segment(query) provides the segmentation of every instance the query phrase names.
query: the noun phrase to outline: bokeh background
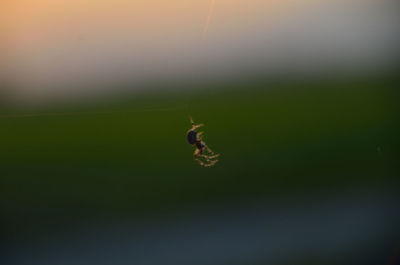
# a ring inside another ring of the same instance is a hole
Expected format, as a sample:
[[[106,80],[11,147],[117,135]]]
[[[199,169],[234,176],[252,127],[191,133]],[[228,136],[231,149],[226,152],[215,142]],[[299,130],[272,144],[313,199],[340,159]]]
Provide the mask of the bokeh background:
[[[400,196],[399,192],[400,124],[399,85],[400,5],[395,0],[264,0],[113,0],[1,0],[0,12],[0,264],[197,264],[202,265],[279,264],[400,264]],[[205,139],[209,146],[221,155],[219,163],[211,168],[202,168],[192,160],[193,148],[186,143],[185,134],[190,127],[189,116],[199,123],[205,123]]]

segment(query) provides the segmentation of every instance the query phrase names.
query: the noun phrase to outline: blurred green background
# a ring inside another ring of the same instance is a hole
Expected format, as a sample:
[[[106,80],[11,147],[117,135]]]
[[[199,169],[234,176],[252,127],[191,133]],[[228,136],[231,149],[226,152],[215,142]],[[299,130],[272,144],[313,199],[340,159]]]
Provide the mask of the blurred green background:
[[[5,223],[4,236],[12,241],[19,238],[34,243],[49,236],[104,222],[117,223],[121,220],[135,220],[140,217],[161,214],[171,216],[202,207],[208,211],[238,203],[257,201],[294,204],[306,198],[316,201],[331,193],[340,200],[343,194],[360,192],[368,198],[380,198],[381,194],[395,194],[395,203],[398,198],[399,118],[398,91],[394,81],[338,81],[237,83],[231,87],[215,85],[189,92],[178,90],[174,92],[140,95],[133,98],[99,102],[90,106],[65,107],[49,109],[4,110],[0,117],[1,215]],[[204,123],[205,140],[212,149],[221,154],[220,162],[213,168],[202,168],[192,160],[193,147],[186,143],[185,134],[190,127],[189,114],[198,123]],[[400,216],[394,212],[389,221],[393,221]],[[304,264],[310,264],[311,255]]]
[[[298,189],[317,189],[363,185],[379,186],[392,184],[399,152],[398,129],[398,92],[392,83],[315,83],[304,84],[255,84],[251,86],[239,85],[233,89],[210,89],[192,93],[178,92],[143,96],[110,104],[105,103],[78,110],[53,110],[42,113],[23,112],[12,115],[6,113],[1,119],[1,145],[2,181],[6,188],[2,193],[5,209],[22,209],[26,207],[63,204],[78,207],[98,207],[102,209],[130,209],[134,207],[149,207],[170,202],[181,203],[206,200],[213,197],[266,195],[272,192],[286,193]],[[189,115],[198,123],[205,123],[205,139],[210,147],[221,154],[221,161],[213,168],[205,170],[192,161],[193,148],[185,142],[185,133],[190,128]]]

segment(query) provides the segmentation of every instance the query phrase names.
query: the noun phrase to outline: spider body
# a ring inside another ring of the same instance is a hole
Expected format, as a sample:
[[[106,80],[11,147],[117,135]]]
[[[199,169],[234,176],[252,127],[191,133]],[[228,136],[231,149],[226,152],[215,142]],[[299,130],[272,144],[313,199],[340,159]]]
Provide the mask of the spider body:
[[[215,155],[215,154],[206,144],[202,139],[203,132],[197,132],[197,128],[204,126],[203,124],[195,125],[192,119],[191,118],[192,127],[187,133],[187,139],[188,143],[192,145],[196,148],[193,155],[195,161],[197,161],[201,166],[208,167],[215,165],[218,161],[219,160],[212,160],[219,156],[219,154]],[[208,154],[207,156],[205,153],[206,151]],[[205,162],[201,160],[201,159],[205,160]]]
[[[196,144],[197,136],[197,131],[193,130],[189,130],[189,132],[187,134],[187,139],[188,143],[192,145]]]
[[[202,141],[197,141],[195,144],[197,149],[199,150],[202,155],[203,151],[203,150],[206,146],[204,142]]]

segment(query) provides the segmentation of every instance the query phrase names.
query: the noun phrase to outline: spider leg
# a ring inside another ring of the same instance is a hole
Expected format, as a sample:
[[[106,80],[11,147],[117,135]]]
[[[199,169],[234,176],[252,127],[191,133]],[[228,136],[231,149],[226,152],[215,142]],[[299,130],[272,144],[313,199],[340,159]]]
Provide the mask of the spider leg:
[[[202,152],[198,149],[196,149],[193,155],[194,160],[202,166],[205,167],[210,167],[215,165],[218,161],[219,160],[212,160],[212,159],[217,157],[220,155],[213,156],[211,157],[200,153]],[[203,158],[206,162],[204,162],[199,158]]]
[[[208,165],[206,164],[202,161],[199,159],[195,157],[194,160],[202,166],[206,167]]]
[[[204,165],[204,167],[210,167],[215,165],[218,161],[219,160],[214,160],[212,161],[208,164]]]
[[[210,159],[214,159],[220,156],[220,154],[217,154],[215,155],[207,157]]]
[[[210,156],[209,155],[201,154],[203,155],[199,155],[208,161],[209,162],[211,162],[211,160],[216,158],[220,156],[219,154]]]
[[[219,160],[210,160],[206,163],[205,163],[199,159],[198,158],[194,158],[194,160],[198,162],[201,166],[206,167],[210,167],[215,165],[218,161]]]
[[[220,156],[219,154],[214,154],[214,152],[213,152],[208,148],[207,152],[208,150],[208,152],[213,154],[212,156],[206,155],[206,158],[209,163],[207,166],[207,167],[212,166],[213,166],[220,160],[216,159],[214,159]]]
[[[196,149],[193,154],[193,156],[194,160],[202,166],[204,166],[207,164],[205,163],[201,160],[199,159],[200,157],[204,158],[204,155],[201,154],[199,149]],[[210,162],[207,160],[206,158],[207,162]]]
[[[208,147],[209,146],[204,143],[204,147],[208,153],[213,154],[215,153]]]
[[[213,159],[218,157],[220,156],[219,154],[215,154],[215,152],[214,152],[206,145],[205,144],[205,149],[206,149],[208,153],[212,154],[212,156],[208,156],[209,159]]]
[[[198,157],[202,157],[204,159],[208,162],[212,162],[209,156],[203,154],[199,154]]]

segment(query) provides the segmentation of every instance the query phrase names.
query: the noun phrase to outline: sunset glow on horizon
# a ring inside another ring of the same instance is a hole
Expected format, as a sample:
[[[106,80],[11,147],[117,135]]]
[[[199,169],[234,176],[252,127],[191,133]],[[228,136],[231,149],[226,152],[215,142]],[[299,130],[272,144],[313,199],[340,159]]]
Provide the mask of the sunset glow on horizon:
[[[129,27],[134,31],[150,34],[161,34],[166,31],[171,32],[182,31],[186,33],[193,32],[200,40],[204,29],[210,21],[210,0],[204,0],[191,1],[185,0],[172,0],[168,1],[152,0],[116,0],[111,2],[103,0],[57,0],[53,1],[45,0],[26,0],[22,1],[9,1],[2,5],[1,9],[2,21],[9,35],[20,33],[20,34],[49,33],[50,29],[66,32],[76,30],[83,31],[99,27],[97,31],[107,31],[122,26]],[[212,0],[211,4],[215,14],[212,23],[218,30],[237,26],[241,23],[253,23],[273,17],[277,14],[281,16],[284,9],[289,12],[298,5],[305,5],[311,1],[303,0],[270,1],[248,0]]]
[[[232,76],[244,72],[302,71],[334,66],[341,70],[343,66],[355,68],[378,64],[393,48],[385,46],[394,46],[396,17],[390,6],[390,0],[385,0],[381,3],[371,0],[287,0],[283,1],[273,0],[172,0],[168,1],[154,0],[118,0],[112,1],[100,0],[22,0],[3,3],[0,12],[2,46],[0,52],[3,56],[3,71],[11,83],[25,94],[32,91],[50,94],[65,87],[92,86],[109,82],[167,79],[214,78],[225,75]],[[354,42],[355,31],[358,37]]]

